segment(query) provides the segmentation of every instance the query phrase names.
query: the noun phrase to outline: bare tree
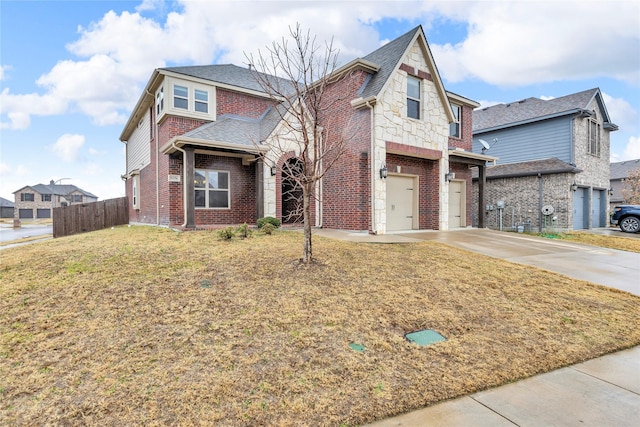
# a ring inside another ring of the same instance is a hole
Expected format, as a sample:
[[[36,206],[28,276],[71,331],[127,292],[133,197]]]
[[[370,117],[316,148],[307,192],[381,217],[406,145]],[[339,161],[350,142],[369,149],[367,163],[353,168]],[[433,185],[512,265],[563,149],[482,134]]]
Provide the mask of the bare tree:
[[[624,187],[622,190],[622,196],[625,203],[632,204],[640,204],[640,168],[636,168],[630,172],[627,178],[623,180]]]
[[[355,130],[348,126],[331,126],[332,110],[345,100],[342,92],[334,89],[336,83],[352,77],[350,73],[337,73],[338,52],[333,46],[333,40],[321,46],[309,32],[304,33],[298,24],[293,28],[289,28],[289,38],[284,38],[266,47],[266,52],[259,51],[257,57],[246,55],[250,67],[257,82],[273,101],[280,119],[279,131],[269,142],[271,151],[266,154],[267,161],[275,163],[284,158],[289,158],[294,161],[279,162],[278,168],[286,185],[282,199],[294,206],[288,211],[289,219],[302,217],[304,236],[302,263],[309,263],[312,259],[312,229],[311,206],[319,197],[317,185],[344,152],[346,143]]]

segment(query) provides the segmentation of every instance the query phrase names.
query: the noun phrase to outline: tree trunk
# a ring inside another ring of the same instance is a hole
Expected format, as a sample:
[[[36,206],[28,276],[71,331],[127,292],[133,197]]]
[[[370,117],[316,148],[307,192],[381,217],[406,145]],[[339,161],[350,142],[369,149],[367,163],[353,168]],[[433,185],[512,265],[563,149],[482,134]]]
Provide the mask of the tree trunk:
[[[311,221],[311,205],[312,183],[303,183],[303,228],[304,232],[303,255],[302,262],[306,264],[312,260],[312,244]]]

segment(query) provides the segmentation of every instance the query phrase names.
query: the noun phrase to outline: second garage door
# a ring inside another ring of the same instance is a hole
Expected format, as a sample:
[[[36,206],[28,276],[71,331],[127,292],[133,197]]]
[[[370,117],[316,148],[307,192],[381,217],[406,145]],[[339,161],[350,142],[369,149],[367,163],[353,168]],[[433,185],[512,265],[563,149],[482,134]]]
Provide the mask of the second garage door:
[[[415,203],[417,188],[416,182],[417,178],[408,176],[389,176],[387,179],[386,205],[387,231],[409,230],[413,229],[415,224],[414,217]]]

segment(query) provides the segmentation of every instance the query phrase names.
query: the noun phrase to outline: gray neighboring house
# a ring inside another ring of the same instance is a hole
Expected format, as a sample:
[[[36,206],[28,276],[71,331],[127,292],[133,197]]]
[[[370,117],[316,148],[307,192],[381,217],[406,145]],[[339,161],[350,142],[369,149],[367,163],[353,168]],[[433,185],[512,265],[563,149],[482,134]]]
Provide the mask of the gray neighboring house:
[[[486,224],[488,228],[517,229],[523,227],[532,231],[589,229],[608,225],[610,133],[619,129],[610,119],[600,89],[596,88],[549,100],[529,98],[507,104],[501,104],[475,110],[473,114],[473,152],[488,154],[499,158],[494,166],[487,168],[485,191]]]
[[[623,188],[625,188],[625,181],[631,172],[640,168],[640,159],[633,159],[635,160],[630,160],[612,163],[610,165],[610,187],[612,193],[610,197],[610,207],[612,210],[613,206],[627,203],[624,198],[622,192]]]
[[[0,218],[13,218],[14,216],[14,203],[9,200],[0,197]]]
[[[15,200],[14,219],[44,219],[52,217],[52,209],[55,207],[67,206],[73,204],[97,202],[98,197],[74,185],[65,185],[55,184],[52,179],[49,184],[39,184],[31,186],[26,186],[14,192]]]

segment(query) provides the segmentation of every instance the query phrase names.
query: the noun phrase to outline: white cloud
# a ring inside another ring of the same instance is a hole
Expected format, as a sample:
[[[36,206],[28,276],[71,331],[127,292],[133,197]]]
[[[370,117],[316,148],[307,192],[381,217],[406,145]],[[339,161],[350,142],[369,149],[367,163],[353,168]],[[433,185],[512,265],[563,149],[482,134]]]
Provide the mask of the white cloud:
[[[531,1],[527,2],[454,2],[459,8],[457,17],[468,24],[468,36],[463,42],[454,45],[448,44],[431,46],[436,61],[444,77],[451,82],[474,79],[501,86],[519,86],[535,83],[608,76],[634,84],[640,84],[640,52],[639,48],[640,2],[581,2],[561,1],[547,2]]]
[[[620,131],[627,133],[634,134],[640,133],[640,124],[638,118],[638,113],[629,102],[621,98],[615,98],[602,91],[602,93],[604,102],[612,122],[619,126]]]
[[[159,0],[142,0],[135,12],[107,13],[96,21],[78,27],[78,39],[65,46],[74,58],[61,61],[37,80],[44,93],[10,95],[8,88],[2,91],[0,102],[0,112],[9,119],[2,122],[2,129],[23,129],[29,126],[31,115],[55,115],[78,111],[90,117],[98,125],[124,123],[154,68],[175,64],[246,63],[245,53],[253,53],[286,35],[290,26],[298,22],[321,42],[333,38],[342,63],[380,47],[380,38],[374,25],[382,20],[401,20],[407,22],[407,27],[421,23],[428,30],[434,20],[444,20],[466,25],[468,33],[463,41],[457,44],[431,45],[439,70],[447,81],[477,80],[501,86],[515,86],[542,82],[605,76],[640,84],[639,20],[640,4],[636,2],[571,2],[567,1],[471,2],[384,1],[380,2],[320,2],[176,1],[178,9],[165,15],[159,12],[154,19],[140,14],[149,11],[163,11],[169,5]],[[4,77],[6,67],[1,67],[0,78]],[[559,26],[558,17],[568,17]]]
[[[10,173],[12,169],[10,165],[6,163],[0,163],[0,175],[8,174]]]
[[[5,65],[0,65],[0,81],[2,81],[6,79],[6,71],[11,68],[10,67]]]
[[[82,135],[72,134],[64,134],[59,138],[52,147],[54,154],[64,161],[67,162],[72,162],[76,160],[80,149],[84,144],[86,138]]]
[[[89,163],[84,167],[83,172],[85,175],[92,176],[101,175],[104,171],[104,170],[99,164],[95,163]]]
[[[622,155],[621,161],[624,160],[640,159],[640,136],[636,137],[631,136],[624,150],[623,157]]]

